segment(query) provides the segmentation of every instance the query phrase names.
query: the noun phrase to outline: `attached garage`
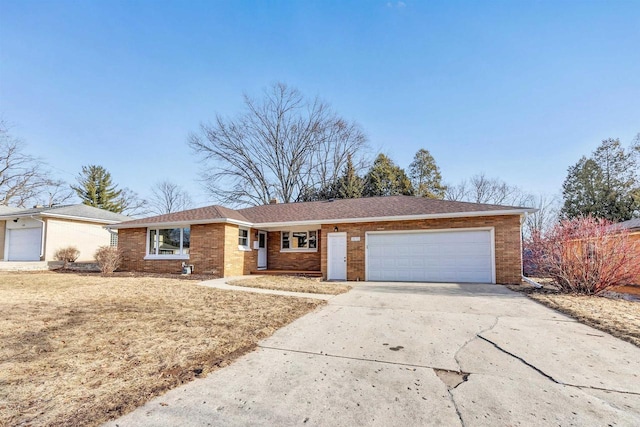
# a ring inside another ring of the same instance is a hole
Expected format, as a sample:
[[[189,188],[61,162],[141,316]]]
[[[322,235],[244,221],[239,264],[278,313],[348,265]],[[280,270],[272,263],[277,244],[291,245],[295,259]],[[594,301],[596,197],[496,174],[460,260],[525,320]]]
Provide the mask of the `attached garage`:
[[[493,229],[465,229],[463,230],[412,231],[392,232],[366,232],[366,279],[371,281],[457,282],[478,283],[495,283],[495,266]]]
[[[7,261],[40,261],[41,243],[42,230],[39,226],[38,228],[7,229]]]

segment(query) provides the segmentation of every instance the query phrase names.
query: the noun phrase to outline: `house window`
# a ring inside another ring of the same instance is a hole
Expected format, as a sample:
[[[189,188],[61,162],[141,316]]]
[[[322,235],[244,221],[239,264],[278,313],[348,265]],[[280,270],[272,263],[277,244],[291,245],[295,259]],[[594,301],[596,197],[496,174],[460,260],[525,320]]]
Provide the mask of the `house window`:
[[[190,246],[190,228],[165,228],[163,229],[148,229],[148,248],[147,255],[151,257],[181,257],[188,258]]]
[[[294,251],[299,250],[317,250],[317,231],[314,230],[310,231],[285,231],[281,232],[281,249]]]
[[[589,242],[588,241],[586,251],[587,249],[587,257],[589,260],[593,260],[596,258],[597,252],[595,244],[591,242]]]
[[[249,247],[249,231],[248,229],[240,228],[239,231],[238,245],[244,249],[250,248]]]
[[[110,231],[110,246],[113,247],[117,247],[118,245],[118,233],[113,231]]]

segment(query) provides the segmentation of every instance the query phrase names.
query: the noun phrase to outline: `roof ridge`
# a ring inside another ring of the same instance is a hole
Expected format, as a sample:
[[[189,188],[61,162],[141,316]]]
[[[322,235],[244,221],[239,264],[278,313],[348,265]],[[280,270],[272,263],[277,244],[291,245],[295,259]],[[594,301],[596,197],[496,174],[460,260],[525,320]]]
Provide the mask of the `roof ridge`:
[[[298,205],[325,203],[368,200],[375,199],[403,198],[408,199],[421,200],[438,203],[450,203],[472,205],[492,206],[501,207],[524,208],[524,206],[508,205],[504,205],[492,203],[480,203],[469,201],[449,200],[411,195],[387,195],[383,196],[376,196],[352,198],[333,198],[320,200],[293,202],[273,203],[260,205],[250,206],[236,210],[237,213],[251,209],[256,209],[268,207],[292,205]]]
[[[55,204],[48,206],[44,206],[41,208],[49,209],[53,209],[66,207],[75,206],[79,206],[81,205],[89,207],[93,207],[96,208],[93,206],[87,205],[83,203],[78,203],[74,204],[63,204],[57,205],[59,204]]]

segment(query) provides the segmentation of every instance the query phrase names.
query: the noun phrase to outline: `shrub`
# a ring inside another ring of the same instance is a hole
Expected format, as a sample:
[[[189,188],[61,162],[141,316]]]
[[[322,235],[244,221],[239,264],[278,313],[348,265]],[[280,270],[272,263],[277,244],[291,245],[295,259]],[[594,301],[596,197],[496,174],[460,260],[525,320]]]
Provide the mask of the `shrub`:
[[[54,258],[59,261],[63,261],[64,263],[62,268],[67,268],[69,262],[74,262],[78,259],[80,252],[77,248],[73,246],[57,249],[54,254]]]
[[[615,286],[631,283],[640,273],[640,247],[630,239],[628,231],[619,227],[607,220],[599,220],[590,216],[561,221],[544,234],[534,234],[526,241],[524,250],[529,260],[529,267],[535,269],[532,273],[552,278],[561,291],[566,292],[586,294],[597,294]]]
[[[116,247],[106,246],[102,246],[97,249],[94,256],[97,263],[103,275],[104,274],[110,274],[114,272],[120,266],[122,259],[122,254],[120,250]]]

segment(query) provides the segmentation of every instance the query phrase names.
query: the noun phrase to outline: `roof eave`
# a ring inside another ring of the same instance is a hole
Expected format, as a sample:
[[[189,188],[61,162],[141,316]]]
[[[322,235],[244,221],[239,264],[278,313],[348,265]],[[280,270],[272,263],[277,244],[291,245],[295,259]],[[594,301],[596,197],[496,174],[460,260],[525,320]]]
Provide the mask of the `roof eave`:
[[[539,210],[531,207],[524,209],[488,211],[447,213],[412,215],[394,216],[374,217],[352,218],[317,220],[294,221],[284,222],[258,223],[253,224],[253,228],[266,228],[285,227],[321,224],[361,223],[366,222],[399,221],[421,220],[430,219],[441,219],[467,217],[490,216],[522,215],[528,213],[533,213]]]
[[[26,210],[26,212],[16,212],[0,214],[0,220],[10,219],[18,217],[24,217],[41,216],[43,212],[41,211],[33,211],[29,212],[29,210]]]
[[[37,214],[42,217],[47,217],[65,219],[69,219],[95,223],[108,224],[115,224],[123,221],[92,218],[62,214],[46,213]]]
[[[44,212],[38,212],[36,213],[18,213],[6,215],[0,215],[0,220],[5,220],[24,217],[28,218],[39,217],[66,219],[97,223],[104,224],[115,224],[123,221],[92,218],[70,215],[60,214],[56,214]]]
[[[191,225],[221,223],[228,223],[236,225],[251,227],[253,224],[248,222],[227,218],[214,218],[212,219],[193,220],[187,221],[151,222],[131,224],[127,224],[126,222],[112,225],[108,228],[115,229],[147,228],[150,227],[171,227]]]

